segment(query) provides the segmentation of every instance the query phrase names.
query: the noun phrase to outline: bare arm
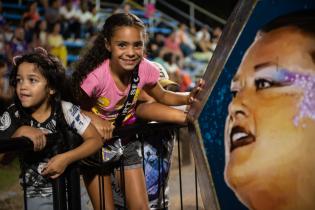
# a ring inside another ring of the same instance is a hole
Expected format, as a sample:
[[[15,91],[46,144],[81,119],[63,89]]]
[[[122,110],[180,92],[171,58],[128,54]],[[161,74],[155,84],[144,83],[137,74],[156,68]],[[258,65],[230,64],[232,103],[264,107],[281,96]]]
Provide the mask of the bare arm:
[[[91,124],[86,128],[86,129],[82,135],[84,142],[78,147],[61,154],[59,154],[50,159],[45,168],[42,174],[42,175],[47,176],[45,175],[49,176],[54,179],[60,176],[68,165],[74,162],[87,157],[95,153],[102,147],[103,143],[103,142],[95,127]]]
[[[182,124],[187,124],[187,115],[185,111],[177,109],[173,107],[169,107],[165,105],[184,105],[191,104],[197,100],[196,95],[202,90],[204,85],[204,81],[200,80],[195,88],[189,93],[178,93],[170,91],[164,90],[158,82],[154,87],[148,88],[144,91],[142,91],[139,98],[148,102],[138,105],[136,112],[137,116],[143,119],[147,120],[151,120],[163,122],[170,122]],[[158,102],[154,102],[155,99]],[[184,109],[187,110],[187,107]],[[152,100],[151,95],[153,98]],[[151,111],[154,110],[154,112]]]
[[[182,110],[181,110],[161,104],[156,102],[151,102],[153,103],[143,103],[139,105],[138,106],[136,110],[136,115],[141,118],[145,120],[152,121],[164,122],[168,122],[180,124],[186,124],[186,113]]]
[[[145,87],[145,91],[157,101],[163,104],[173,106],[184,105],[188,104],[188,102],[189,96],[186,94],[174,92],[166,90],[158,83],[157,84],[151,87]]]
[[[189,105],[193,103],[193,102],[197,100],[196,97],[199,92],[202,91],[205,83],[204,80],[199,80],[197,84],[194,88],[190,93],[179,93],[166,90],[158,83],[155,85],[151,87],[145,87],[145,91],[156,100],[156,101],[166,105],[176,106],[181,105]]]
[[[23,136],[28,138],[33,142],[34,146],[34,151],[39,151],[43,149],[46,145],[46,140],[45,133],[41,130],[40,129],[29,126],[21,126],[16,130],[12,136],[13,138],[16,137],[21,137]]]
[[[115,127],[111,122],[104,119],[103,119],[92,112],[87,111],[83,111],[84,114],[91,118],[91,122],[95,127],[100,135],[104,140],[108,140],[112,138],[112,134]]]
[[[80,101],[82,101],[83,102],[79,105],[82,109],[81,111],[90,118],[92,123],[95,127],[103,139],[108,140],[112,138],[112,133],[115,127],[114,126],[112,123],[106,120],[101,118],[92,112],[90,111],[95,103],[96,103],[96,99],[94,99],[89,96],[82,90],[81,91],[81,96]]]

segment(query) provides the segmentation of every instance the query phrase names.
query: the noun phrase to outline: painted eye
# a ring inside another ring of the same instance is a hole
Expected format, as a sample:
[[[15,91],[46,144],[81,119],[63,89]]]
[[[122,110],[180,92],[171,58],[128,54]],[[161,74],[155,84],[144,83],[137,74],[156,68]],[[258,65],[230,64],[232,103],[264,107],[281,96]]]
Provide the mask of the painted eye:
[[[265,79],[258,79],[256,80],[255,81],[255,85],[257,90],[265,89],[270,87],[274,84],[273,83]]]

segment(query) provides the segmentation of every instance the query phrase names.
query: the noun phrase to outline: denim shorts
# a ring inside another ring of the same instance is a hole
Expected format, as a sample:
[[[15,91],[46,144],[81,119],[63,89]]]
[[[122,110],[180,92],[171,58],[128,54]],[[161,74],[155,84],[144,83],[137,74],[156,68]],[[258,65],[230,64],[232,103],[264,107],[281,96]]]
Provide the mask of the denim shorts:
[[[119,168],[124,165],[124,169],[127,169],[138,168],[142,167],[143,160],[140,146],[141,144],[138,139],[133,139],[127,142],[125,141],[123,145],[124,147],[123,154],[118,161],[114,161],[102,162],[100,160],[100,155],[93,155],[81,161],[80,166],[82,172],[91,172],[97,174],[110,175],[114,170],[115,169]]]

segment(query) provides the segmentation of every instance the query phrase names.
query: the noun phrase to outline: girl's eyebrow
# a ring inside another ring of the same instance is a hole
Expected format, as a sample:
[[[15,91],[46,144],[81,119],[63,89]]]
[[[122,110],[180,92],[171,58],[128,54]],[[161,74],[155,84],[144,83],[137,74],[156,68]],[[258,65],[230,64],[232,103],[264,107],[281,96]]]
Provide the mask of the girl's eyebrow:
[[[123,40],[118,40],[113,42],[118,43],[133,43],[137,44],[141,43],[142,45],[143,41],[139,40],[141,41],[130,42]]]
[[[31,73],[25,76],[32,77],[41,77],[37,74],[35,73]],[[19,74],[15,75],[21,77],[21,75]]]
[[[273,62],[266,62],[258,64],[253,67],[255,72],[259,71],[267,67],[272,66],[278,66],[278,64]]]
[[[30,74],[27,76],[34,77],[41,77],[37,74]]]

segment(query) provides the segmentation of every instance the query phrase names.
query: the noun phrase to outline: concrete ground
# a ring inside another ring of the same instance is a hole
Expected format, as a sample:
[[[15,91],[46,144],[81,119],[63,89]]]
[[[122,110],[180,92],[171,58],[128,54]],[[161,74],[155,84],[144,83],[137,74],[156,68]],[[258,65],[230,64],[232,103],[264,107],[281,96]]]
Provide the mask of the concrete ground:
[[[187,131],[182,131],[180,135],[181,143],[180,141],[181,147],[180,145],[181,155],[180,153],[181,159],[182,191],[183,198],[182,199],[182,204],[181,206],[180,193],[180,187],[178,155],[178,145],[176,141],[173,152],[172,165],[169,182],[170,192],[170,210],[182,210],[180,209],[187,210],[204,210],[203,204],[201,199],[201,195],[199,191],[199,186],[198,189],[198,207],[196,199],[195,174],[195,169],[194,160],[190,150],[189,145],[187,148],[188,140],[188,136]]]

